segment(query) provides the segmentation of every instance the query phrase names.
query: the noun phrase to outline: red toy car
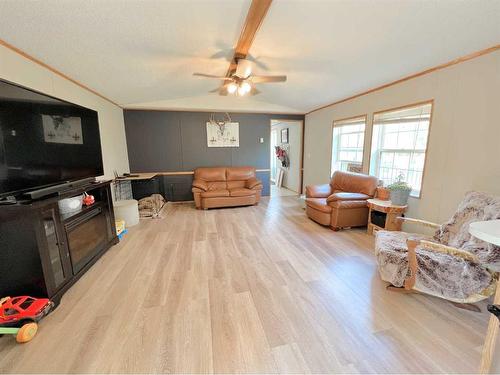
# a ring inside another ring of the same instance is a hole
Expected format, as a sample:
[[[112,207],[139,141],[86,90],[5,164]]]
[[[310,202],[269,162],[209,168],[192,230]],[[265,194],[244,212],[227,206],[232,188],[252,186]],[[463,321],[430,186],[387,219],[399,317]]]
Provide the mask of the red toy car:
[[[8,297],[0,300],[0,327],[20,327],[27,323],[39,321],[50,312],[54,305],[55,304],[48,299],[44,298],[39,299],[27,296],[21,296],[12,298]]]

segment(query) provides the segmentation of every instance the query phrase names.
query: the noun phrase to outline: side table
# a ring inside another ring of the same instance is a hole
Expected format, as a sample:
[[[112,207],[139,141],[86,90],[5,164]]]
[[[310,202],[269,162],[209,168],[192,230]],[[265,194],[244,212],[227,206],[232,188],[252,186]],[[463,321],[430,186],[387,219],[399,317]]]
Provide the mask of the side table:
[[[368,234],[373,234],[378,230],[401,231],[401,221],[396,219],[400,216],[404,214],[408,206],[401,206],[393,205],[391,201],[387,201],[376,199],[368,199],[367,204],[369,208],[367,230]]]

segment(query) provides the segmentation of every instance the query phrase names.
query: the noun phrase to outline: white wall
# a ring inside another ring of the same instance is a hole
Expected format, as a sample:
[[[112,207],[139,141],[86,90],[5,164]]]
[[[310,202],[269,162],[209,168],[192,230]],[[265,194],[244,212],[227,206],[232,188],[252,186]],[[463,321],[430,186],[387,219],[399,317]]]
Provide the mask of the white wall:
[[[369,145],[371,140],[372,112],[428,100],[434,99],[433,117],[430,132],[427,157],[421,199],[410,198],[408,215],[433,221],[442,222],[449,218],[467,191],[478,190],[500,195],[500,50],[492,53],[425,75],[386,88],[306,115],[305,136],[304,185],[322,183],[329,181],[332,124],[333,120],[359,115],[368,114],[368,123],[365,139],[364,170],[368,170]]]
[[[97,111],[99,119],[105,178],[113,178],[113,169],[120,173],[129,172],[129,167],[124,125],[123,110],[119,107],[59,76],[39,65],[3,46],[0,46],[0,78],[13,82],[38,91]]]
[[[272,129],[277,129],[278,139],[278,144],[286,149],[289,149],[290,166],[286,171],[283,180],[283,186],[293,191],[298,192],[300,191],[300,172],[301,154],[302,128],[303,124],[302,121],[272,120],[271,125]],[[281,144],[281,129],[289,128],[289,144]],[[280,166],[281,162],[278,162],[278,166]]]

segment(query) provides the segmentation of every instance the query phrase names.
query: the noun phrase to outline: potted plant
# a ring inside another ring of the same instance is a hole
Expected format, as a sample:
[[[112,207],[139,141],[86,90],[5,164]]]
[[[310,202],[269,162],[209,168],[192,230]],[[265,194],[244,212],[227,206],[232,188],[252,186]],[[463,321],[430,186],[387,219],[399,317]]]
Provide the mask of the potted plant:
[[[390,192],[390,200],[393,205],[403,206],[407,205],[408,199],[411,192],[412,188],[408,183],[404,181],[404,177],[403,174],[399,174],[395,182],[386,187]]]
[[[386,201],[390,200],[390,192],[387,188],[383,186],[383,181],[381,180],[379,180],[379,185],[377,188],[376,193],[376,197],[377,199]]]

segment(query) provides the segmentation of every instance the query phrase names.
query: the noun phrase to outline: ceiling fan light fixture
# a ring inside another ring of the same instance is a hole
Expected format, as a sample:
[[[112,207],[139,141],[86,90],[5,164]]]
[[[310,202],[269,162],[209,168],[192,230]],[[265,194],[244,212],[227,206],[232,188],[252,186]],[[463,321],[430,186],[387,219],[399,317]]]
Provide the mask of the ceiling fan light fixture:
[[[229,94],[233,94],[237,91],[238,87],[236,84],[237,83],[231,82],[227,87],[227,91]]]
[[[251,85],[247,82],[242,82],[240,85],[239,89],[238,87],[238,93],[241,97],[242,96],[250,92],[251,90]]]

